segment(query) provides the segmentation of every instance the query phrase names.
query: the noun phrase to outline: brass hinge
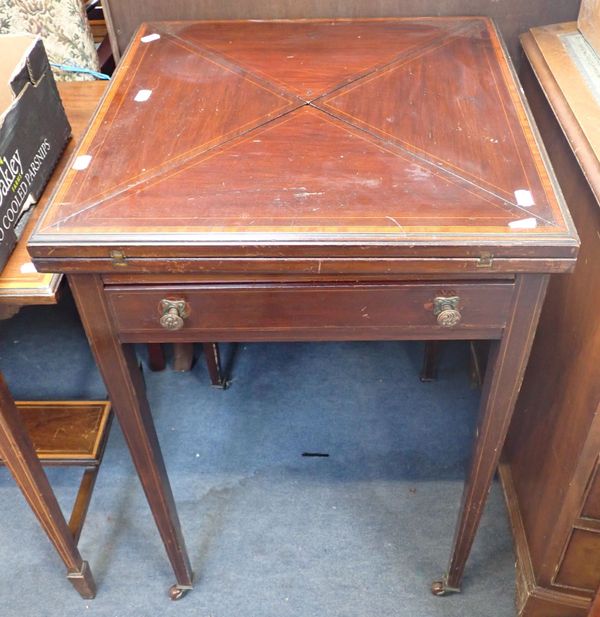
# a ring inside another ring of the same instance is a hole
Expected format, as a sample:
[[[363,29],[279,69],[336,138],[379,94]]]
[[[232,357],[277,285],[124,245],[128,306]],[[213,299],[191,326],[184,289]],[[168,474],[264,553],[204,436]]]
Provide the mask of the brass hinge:
[[[491,268],[493,264],[493,255],[488,252],[482,252],[478,261],[475,267],[482,268]]]
[[[123,267],[127,266],[127,259],[125,255],[123,250],[111,250],[109,254],[111,258],[113,266],[119,267]]]

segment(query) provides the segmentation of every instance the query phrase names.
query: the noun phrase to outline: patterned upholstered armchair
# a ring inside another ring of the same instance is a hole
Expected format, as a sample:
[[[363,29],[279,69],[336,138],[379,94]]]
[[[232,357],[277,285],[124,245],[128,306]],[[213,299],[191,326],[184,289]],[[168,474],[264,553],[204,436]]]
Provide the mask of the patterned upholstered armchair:
[[[41,36],[51,63],[71,65],[80,68],[95,71],[99,71],[98,58],[91,33],[86,17],[82,0],[0,0],[0,34],[25,32]],[[55,79],[67,81],[86,79],[94,80],[94,76],[81,72],[70,72],[54,68]]]

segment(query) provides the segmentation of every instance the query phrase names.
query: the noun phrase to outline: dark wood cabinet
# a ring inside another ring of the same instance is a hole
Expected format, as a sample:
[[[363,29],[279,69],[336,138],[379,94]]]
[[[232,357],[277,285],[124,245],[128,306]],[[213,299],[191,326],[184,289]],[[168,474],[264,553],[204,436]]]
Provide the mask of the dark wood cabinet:
[[[598,468],[600,449],[600,285],[600,107],[567,50],[564,37],[579,37],[575,22],[533,30],[522,39],[528,62],[523,69],[522,82],[581,239],[580,258],[573,274],[556,277],[551,281],[521,392],[509,434],[502,471],[516,541],[519,614],[524,617],[584,617],[600,580],[600,474]]]

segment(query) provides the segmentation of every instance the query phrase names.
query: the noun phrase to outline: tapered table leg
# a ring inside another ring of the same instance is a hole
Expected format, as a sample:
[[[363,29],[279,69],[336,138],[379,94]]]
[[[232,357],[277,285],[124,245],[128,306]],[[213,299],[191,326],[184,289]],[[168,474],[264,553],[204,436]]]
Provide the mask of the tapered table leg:
[[[466,481],[447,574],[443,579],[432,584],[432,591],[436,596],[459,591],[465,567],[499,460],[523,377],[548,282],[548,275],[530,274],[518,276],[512,308],[502,339],[494,342],[485,379],[472,458]]]
[[[423,364],[420,376],[420,380],[423,382],[429,382],[433,381],[437,378],[437,374],[441,341],[432,340],[430,341],[426,341],[425,344],[423,359]]]
[[[194,343],[173,343],[173,370],[184,372],[190,371],[192,367],[194,359]]]
[[[217,343],[203,343],[203,349],[209,374],[212,385],[218,388],[224,389],[226,387],[227,383],[226,379],[222,375],[219,350]]]
[[[171,588],[170,596],[176,600],[192,587],[192,572],[176,509],[141,375],[132,346],[121,344],[113,328],[103,291],[103,283],[99,276],[92,275],[69,275],[69,282],[92,350],[108,391],[144,490],[176,577],[177,583]]]
[[[21,421],[16,407],[2,376],[0,374],[0,454],[5,464],[11,472],[38,520],[66,566],[68,579],[83,598],[94,598],[96,591],[95,583],[87,563],[82,558],[45,473],[38,459],[33,446]]]
[[[162,344],[158,343],[147,343],[148,358],[148,362],[150,370],[156,372],[163,371],[166,367],[166,360],[164,350]]]

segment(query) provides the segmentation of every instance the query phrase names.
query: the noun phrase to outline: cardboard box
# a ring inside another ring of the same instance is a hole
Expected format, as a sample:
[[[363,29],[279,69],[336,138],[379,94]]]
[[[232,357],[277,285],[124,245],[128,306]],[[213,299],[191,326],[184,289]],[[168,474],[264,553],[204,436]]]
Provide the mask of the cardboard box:
[[[39,198],[71,134],[71,129],[64,111],[41,38],[27,35],[0,35],[0,139],[0,269],[4,266],[18,239],[19,234],[24,225],[25,213]]]

